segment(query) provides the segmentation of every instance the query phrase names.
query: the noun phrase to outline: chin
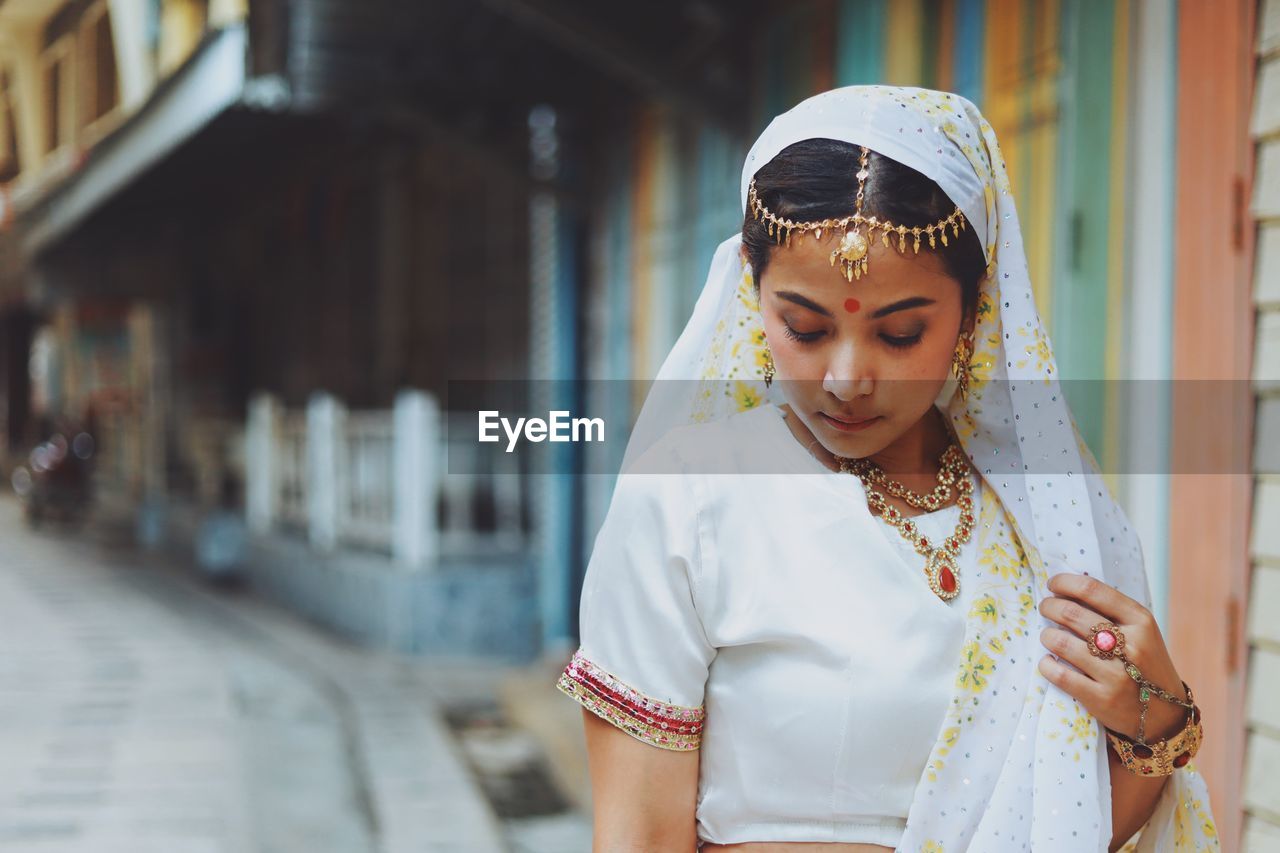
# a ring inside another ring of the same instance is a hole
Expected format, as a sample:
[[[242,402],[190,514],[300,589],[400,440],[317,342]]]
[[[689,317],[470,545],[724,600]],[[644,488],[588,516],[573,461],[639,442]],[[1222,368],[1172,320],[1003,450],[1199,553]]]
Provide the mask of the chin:
[[[834,440],[826,439],[822,441],[829,451],[838,456],[849,458],[864,458],[872,456],[885,449],[891,442],[870,437],[864,437],[853,440],[846,439],[842,440],[838,439]]]
[[[815,411],[807,414],[803,419],[810,432],[818,439],[820,444],[834,455],[850,458],[862,458],[873,455],[887,447],[895,436],[893,419],[886,417],[881,417],[864,428],[846,432],[828,423],[822,415]]]

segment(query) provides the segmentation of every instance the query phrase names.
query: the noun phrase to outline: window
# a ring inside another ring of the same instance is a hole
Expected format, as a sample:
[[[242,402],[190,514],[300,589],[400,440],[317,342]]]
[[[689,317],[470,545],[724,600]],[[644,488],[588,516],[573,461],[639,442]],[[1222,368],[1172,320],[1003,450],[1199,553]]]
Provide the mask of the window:
[[[91,125],[114,110],[119,101],[117,65],[110,16],[105,2],[99,2],[85,14],[80,30],[82,65],[84,70],[82,114],[86,125]]]
[[[76,117],[77,105],[75,95],[78,82],[74,73],[76,57],[74,31],[69,29],[48,42],[40,58],[40,80],[44,111],[40,121],[43,131],[42,152],[47,155],[63,150],[73,142],[76,134]]]
[[[14,108],[13,85],[11,76],[6,72],[0,74],[0,183],[7,183],[17,177],[21,170],[16,125],[17,114]]]
[[[45,153],[51,153],[61,146],[63,128],[61,118],[63,107],[62,89],[63,85],[63,70],[64,60],[60,57],[49,60],[45,66],[44,75],[45,110]]]

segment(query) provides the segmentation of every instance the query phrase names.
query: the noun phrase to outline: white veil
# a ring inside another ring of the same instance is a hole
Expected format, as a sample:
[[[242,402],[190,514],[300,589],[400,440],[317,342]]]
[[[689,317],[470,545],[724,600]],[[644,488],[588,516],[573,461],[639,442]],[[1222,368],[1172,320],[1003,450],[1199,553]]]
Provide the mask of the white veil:
[[[1100,578],[1150,608],[1151,596],[1138,538],[1102,480],[1096,462],[1082,442],[1060,388],[1053,354],[1036,310],[1013,195],[993,130],[972,103],[958,95],[913,88],[861,86],[834,90],[810,98],[774,119],[749,151],[741,177],[742,204],[755,171],[789,145],[809,138],[828,138],[866,146],[931,178],[958,205],[982,242],[988,267],[979,298],[971,390],[966,399],[951,395],[944,409],[974,466],[999,497],[1035,572],[1035,602],[1049,595],[1047,579],[1058,572],[1078,572]],[[1016,662],[1026,669],[1009,688],[1022,691],[1009,719],[992,719],[992,726],[949,727],[940,737],[911,809],[901,849],[945,851],[1105,851],[1111,835],[1110,786],[1105,736],[1095,720],[1074,699],[1039,675],[1035,664],[1046,651],[1039,643],[1040,628],[1053,624],[1031,610],[1029,630],[1014,633],[1010,645],[1026,654]],[[628,444],[623,465],[625,471],[646,448],[672,428],[725,416],[781,394],[762,383],[763,329],[749,271],[739,256],[739,234],[719,245],[694,312],[657,375]],[[1203,778],[1191,767],[1174,775],[1138,850],[1217,850]],[[1175,812],[1203,829],[1189,842]]]

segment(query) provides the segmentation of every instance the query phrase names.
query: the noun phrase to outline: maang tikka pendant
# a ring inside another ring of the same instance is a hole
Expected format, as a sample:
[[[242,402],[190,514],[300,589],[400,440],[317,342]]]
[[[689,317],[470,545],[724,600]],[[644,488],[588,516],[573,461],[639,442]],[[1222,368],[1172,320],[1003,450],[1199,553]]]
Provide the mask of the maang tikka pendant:
[[[867,268],[868,242],[856,226],[844,233],[838,246],[832,253],[830,257],[830,264],[834,266],[839,261],[842,274],[850,281],[866,273]]]

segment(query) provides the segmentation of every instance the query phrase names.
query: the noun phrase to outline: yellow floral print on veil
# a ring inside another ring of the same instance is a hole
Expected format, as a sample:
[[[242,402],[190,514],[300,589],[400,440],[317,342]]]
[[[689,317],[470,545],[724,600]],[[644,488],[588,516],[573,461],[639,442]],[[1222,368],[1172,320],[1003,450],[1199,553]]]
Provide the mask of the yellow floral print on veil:
[[[983,651],[977,640],[966,643],[962,651],[962,662],[957,677],[957,687],[972,692],[979,692],[984,689],[990,676],[996,665],[995,661]]]
[[[970,611],[970,616],[978,618],[988,624],[994,625],[999,619],[1000,615],[999,606],[996,600],[989,594],[984,594],[981,598],[977,599],[972,605]]]
[[[766,352],[764,332],[750,267],[744,265],[735,290],[733,302],[717,323],[703,363],[691,422],[702,422],[719,416],[723,409],[722,401],[727,400],[731,411],[742,411],[759,406],[766,398],[763,380]]]
[[[734,381],[729,392],[736,402],[739,412],[759,406],[764,398],[758,389],[751,383],[740,381]]]
[[[1099,732],[1095,718],[1080,706],[1073,698],[1069,702],[1059,699],[1052,704],[1062,713],[1060,730],[1048,733],[1049,739],[1056,740],[1063,735],[1063,743],[1074,748],[1072,758],[1077,762],[1081,760],[1081,751],[1091,752],[1098,737]]]
[[[1054,357],[1049,342],[1042,329],[1038,326],[1030,331],[1023,326],[1018,329],[1019,336],[1024,338],[1031,337],[1032,341],[1024,346],[1024,351],[1027,357],[1016,362],[1016,366],[1021,369],[1031,364],[1037,372],[1043,373],[1043,382],[1048,384],[1053,373]]]

